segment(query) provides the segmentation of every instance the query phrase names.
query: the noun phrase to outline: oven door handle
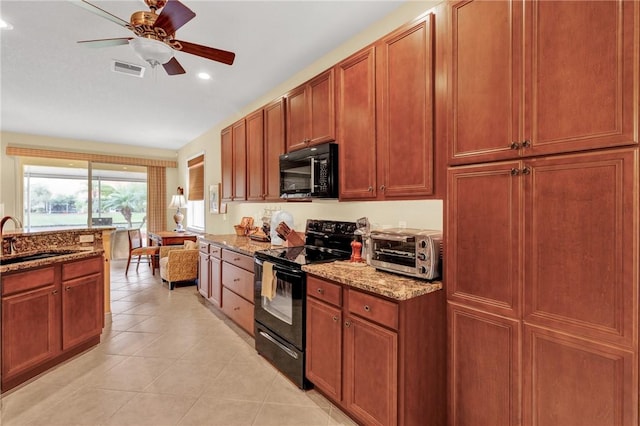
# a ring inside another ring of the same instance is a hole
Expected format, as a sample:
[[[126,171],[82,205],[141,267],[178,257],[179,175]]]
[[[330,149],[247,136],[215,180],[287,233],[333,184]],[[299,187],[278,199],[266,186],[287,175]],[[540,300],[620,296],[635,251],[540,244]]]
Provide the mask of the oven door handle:
[[[276,340],[271,336],[267,333],[263,331],[260,331],[259,334],[277,346],[290,356],[295,359],[298,359],[298,354],[294,351],[288,348]]]
[[[273,264],[273,268],[276,272],[280,271],[294,276],[299,278],[303,276],[305,274],[300,269],[292,268],[281,265],[277,263],[271,262]],[[264,262],[264,261],[257,258],[254,258],[254,262],[258,265],[262,266]]]

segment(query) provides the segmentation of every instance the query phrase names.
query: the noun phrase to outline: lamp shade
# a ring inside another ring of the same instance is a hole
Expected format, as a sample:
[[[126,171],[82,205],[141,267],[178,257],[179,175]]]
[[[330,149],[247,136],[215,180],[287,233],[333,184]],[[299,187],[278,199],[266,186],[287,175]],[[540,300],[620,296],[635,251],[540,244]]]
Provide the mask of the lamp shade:
[[[173,195],[170,203],[169,208],[176,208],[178,209],[187,207],[187,203],[185,198],[184,195]]]
[[[163,42],[149,38],[137,37],[129,41],[129,43],[138,56],[147,62],[153,67],[159,64],[166,64],[173,56],[173,49]]]

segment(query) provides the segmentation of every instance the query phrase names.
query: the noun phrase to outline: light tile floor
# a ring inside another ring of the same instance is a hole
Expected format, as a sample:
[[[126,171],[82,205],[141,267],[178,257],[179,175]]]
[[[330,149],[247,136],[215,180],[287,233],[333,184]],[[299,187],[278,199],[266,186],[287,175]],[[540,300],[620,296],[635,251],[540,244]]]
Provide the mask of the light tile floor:
[[[112,317],[108,319],[99,345],[0,397],[0,426],[23,425],[155,425],[265,425],[355,425],[348,417],[314,390],[303,392],[285,378],[272,366],[257,354],[253,346],[253,339],[200,297],[195,286],[181,286],[172,291],[144,265],[124,276],[125,261],[112,261],[111,266],[111,297]]]

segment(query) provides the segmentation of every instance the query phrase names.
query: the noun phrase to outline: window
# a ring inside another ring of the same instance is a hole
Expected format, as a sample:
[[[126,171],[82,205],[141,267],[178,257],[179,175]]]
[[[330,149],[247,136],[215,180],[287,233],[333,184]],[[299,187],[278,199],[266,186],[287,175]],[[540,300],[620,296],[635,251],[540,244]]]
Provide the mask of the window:
[[[89,224],[100,225],[110,225],[121,228],[140,227],[145,225],[147,199],[147,180],[145,167],[92,163],[84,161],[75,161],[43,159],[26,159],[23,167],[24,189],[24,227],[28,230],[44,230],[48,228],[73,227],[84,227]]]
[[[204,191],[204,154],[202,154],[187,161],[188,169],[188,184],[189,182],[187,197],[188,202],[187,213],[187,227],[199,231],[204,231],[205,227],[205,214]]]

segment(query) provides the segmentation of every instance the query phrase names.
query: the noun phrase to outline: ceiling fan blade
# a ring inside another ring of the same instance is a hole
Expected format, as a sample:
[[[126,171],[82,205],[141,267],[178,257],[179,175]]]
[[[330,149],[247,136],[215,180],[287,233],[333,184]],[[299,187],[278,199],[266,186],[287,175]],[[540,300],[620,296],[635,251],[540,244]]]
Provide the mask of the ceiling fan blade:
[[[177,0],[169,0],[163,8],[160,14],[154,24],[154,28],[162,28],[169,37],[176,33],[174,32],[196,16],[194,12]]]
[[[171,40],[170,44],[174,49],[199,56],[212,60],[230,65],[233,64],[235,57],[235,53],[192,43],[178,40]]]
[[[163,63],[163,68],[164,68],[168,75],[174,75],[185,74],[186,71],[184,69],[181,65],[176,59],[174,56],[171,60],[164,64]]]
[[[94,48],[98,48],[115,46],[128,44],[130,40],[134,38],[129,37],[127,38],[116,38],[104,39],[88,40],[78,41],[77,43],[81,44],[87,47]]]
[[[75,5],[83,8],[95,14],[111,21],[123,27],[128,28],[129,22],[122,19],[84,0],[67,0]]]

